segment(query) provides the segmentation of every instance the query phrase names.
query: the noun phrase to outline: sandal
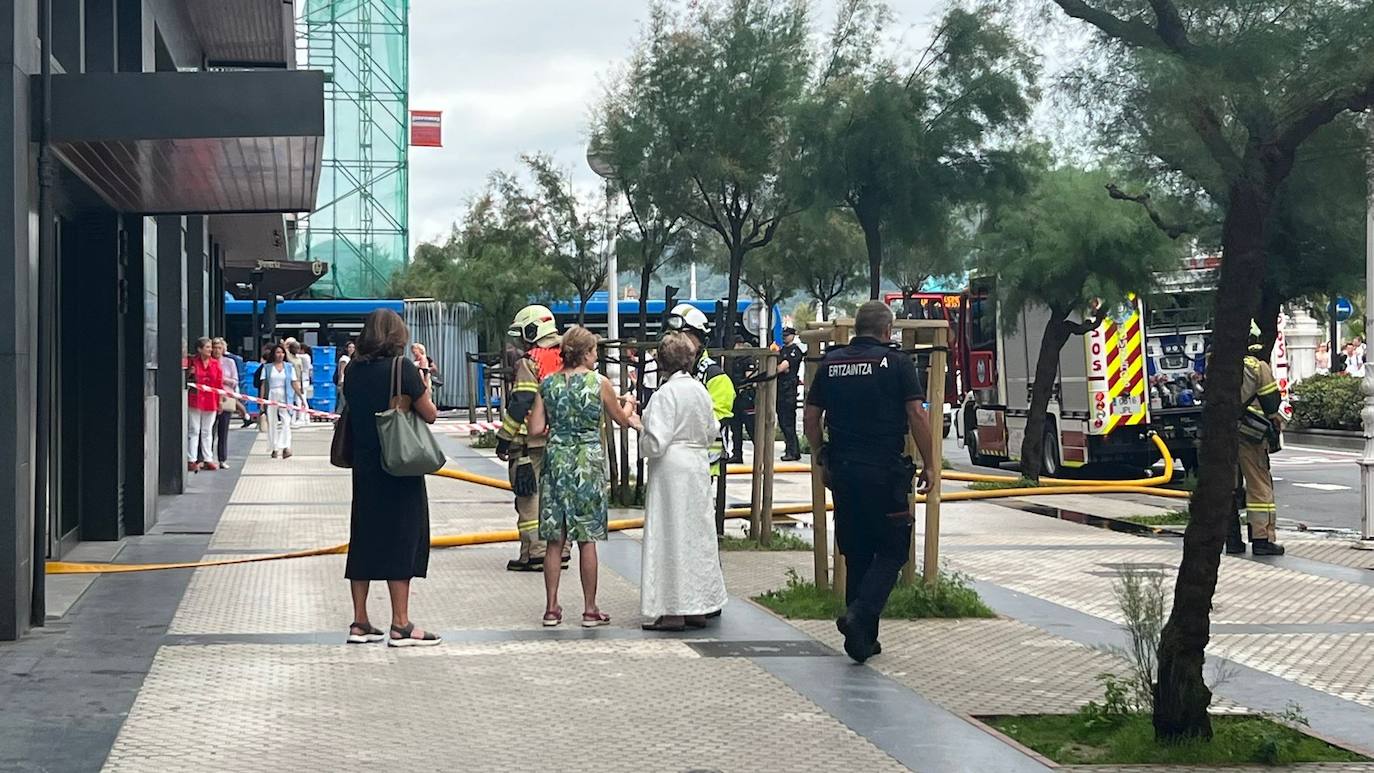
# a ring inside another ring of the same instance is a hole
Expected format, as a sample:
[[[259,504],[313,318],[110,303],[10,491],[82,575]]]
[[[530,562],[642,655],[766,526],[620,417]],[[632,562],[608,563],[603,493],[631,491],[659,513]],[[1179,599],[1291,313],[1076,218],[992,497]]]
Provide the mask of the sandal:
[[[386,636],[383,631],[374,627],[369,623],[361,623],[355,622],[350,626],[348,635],[346,641],[350,644],[354,644],[373,643],[382,641]]]
[[[645,623],[641,625],[642,629],[648,631],[680,632],[685,631],[687,626],[685,624],[667,625],[664,622],[665,617],[659,617],[651,623]]]
[[[598,611],[590,613],[583,613],[581,623],[582,627],[586,628],[590,628],[608,625],[611,617],[607,614],[598,610]]]
[[[394,625],[390,627],[391,635],[388,639],[388,646],[393,647],[432,646],[440,644],[442,640],[439,636],[431,632],[423,631],[423,635],[419,637],[414,636],[415,626],[413,622],[403,627]]]
[[[546,611],[542,618],[542,625],[545,627],[554,627],[560,625],[563,619],[563,611],[560,606],[554,610]]]

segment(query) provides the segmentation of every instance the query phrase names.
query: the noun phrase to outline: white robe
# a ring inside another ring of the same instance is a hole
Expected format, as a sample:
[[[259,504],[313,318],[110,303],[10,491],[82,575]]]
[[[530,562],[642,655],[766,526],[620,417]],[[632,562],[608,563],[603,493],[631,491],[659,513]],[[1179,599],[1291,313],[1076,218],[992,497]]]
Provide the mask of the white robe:
[[[723,608],[727,598],[719,558],[715,527],[713,493],[707,452],[717,433],[718,424],[714,416],[711,398],[703,385],[688,374],[677,373],[663,383],[645,408],[640,446],[648,461],[647,488],[642,546],[641,587],[641,611],[647,617],[655,618],[667,615],[701,615]]]

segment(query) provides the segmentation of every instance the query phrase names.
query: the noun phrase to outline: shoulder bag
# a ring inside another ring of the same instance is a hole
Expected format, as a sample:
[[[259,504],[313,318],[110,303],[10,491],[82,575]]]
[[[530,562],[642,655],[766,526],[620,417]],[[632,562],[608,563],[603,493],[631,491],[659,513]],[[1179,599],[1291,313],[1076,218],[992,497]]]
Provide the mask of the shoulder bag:
[[[348,409],[345,405],[335,423],[330,450],[330,462],[332,466],[348,469],[353,466],[353,440]]]
[[[435,472],[444,465],[446,458],[429,428],[411,409],[411,398],[401,392],[401,357],[393,358],[389,409],[375,414],[384,470],[394,476],[420,476]]]

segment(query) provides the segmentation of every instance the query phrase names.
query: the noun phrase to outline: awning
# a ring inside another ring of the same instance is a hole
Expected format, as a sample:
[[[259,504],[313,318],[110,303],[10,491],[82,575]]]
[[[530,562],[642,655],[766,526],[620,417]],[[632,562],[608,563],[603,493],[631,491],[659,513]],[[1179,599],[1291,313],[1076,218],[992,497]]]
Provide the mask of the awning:
[[[324,129],[323,72],[282,70],[278,71],[54,74],[51,141],[54,153],[117,211],[140,214],[200,214],[309,211],[313,209],[320,176]]]
[[[295,67],[294,4],[280,0],[183,0],[192,24],[204,50],[208,66],[213,67]]]
[[[327,273],[329,265],[321,261],[279,261],[228,256],[223,266],[224,290],[241,300],[251,300],[253,296],[252,284],[256,274],[258,279],[258,297],[264,299],[272,295],[290,298],[299,294]]]

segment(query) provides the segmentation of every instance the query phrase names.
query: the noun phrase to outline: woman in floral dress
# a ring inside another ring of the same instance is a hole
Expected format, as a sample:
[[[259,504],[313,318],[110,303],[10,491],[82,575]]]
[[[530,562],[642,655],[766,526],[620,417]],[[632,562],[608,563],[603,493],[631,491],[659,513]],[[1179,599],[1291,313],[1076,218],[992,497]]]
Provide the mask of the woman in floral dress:
[[[579,548],[579,570],[584,596],[583,628],[607,625],[611,619],[596,604],[598,562],[595,542],[607,540],[608,484],[606,474],[606,459],[600,433],[603,410],[618,423],[638,429],[641,425],[632,405],[626,408],[607,379],[592,370],[596,360],[596,336],[585,328],[573,326],[564,334],[561,350],[563,368],[544,379],[529,418],[530,435],[549,433],[540,483],[539,537],[547,542],[547,555],[559,555],[566,540],[577,541]],[[542,625],[553,627],[562,623],[562,609],[557,600],[562,570],[558,562],[545,562],[546,606]]]

